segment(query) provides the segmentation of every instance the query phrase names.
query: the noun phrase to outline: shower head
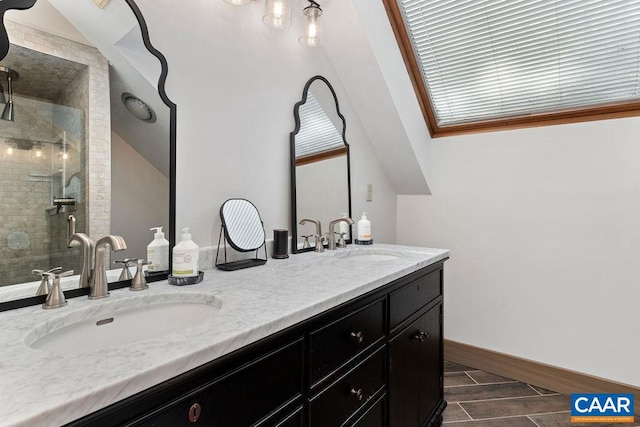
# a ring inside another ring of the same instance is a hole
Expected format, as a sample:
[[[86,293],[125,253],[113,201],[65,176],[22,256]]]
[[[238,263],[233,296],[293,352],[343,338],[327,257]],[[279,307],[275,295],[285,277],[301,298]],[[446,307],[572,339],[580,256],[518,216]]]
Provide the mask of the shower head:
[[[0,119],[11,121],[14,121],[15,117],[15,112],[13,107],[12,85],[12,81],[18,80],[19,74],[15,71],[7,67],[0,66],[0,75],[4,76],[5,73],[7,77],[8,95],[8,102],[4,96],[4,92],[2,89],[2,96],[0,97],[0,101],[4,100],[6,104],[2,113]]]

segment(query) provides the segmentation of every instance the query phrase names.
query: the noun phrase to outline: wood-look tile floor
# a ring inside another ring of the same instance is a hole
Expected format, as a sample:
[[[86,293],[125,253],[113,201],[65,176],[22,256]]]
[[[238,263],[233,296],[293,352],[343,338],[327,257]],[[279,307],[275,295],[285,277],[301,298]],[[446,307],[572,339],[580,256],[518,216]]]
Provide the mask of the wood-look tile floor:
[[[571,397],[565,395],[472,368],[445,361],[444,395],[448,405],[444,413],[444,427],[579,427],[583,426],[596,427],[629,427],[636,426],[636,423],[616,424],[593,423],[583,424],[571,423],[570,418]]]

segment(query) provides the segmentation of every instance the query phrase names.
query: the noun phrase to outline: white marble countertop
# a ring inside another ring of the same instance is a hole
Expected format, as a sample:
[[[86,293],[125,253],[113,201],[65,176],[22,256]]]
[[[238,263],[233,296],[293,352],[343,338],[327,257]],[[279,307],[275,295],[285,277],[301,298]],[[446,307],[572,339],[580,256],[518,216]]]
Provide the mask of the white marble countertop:
[[[66,307],[50,310],[35,306],[0,313],[2,332],[0,339],[0,426],[43,426],[62,425],[98,410],[265,337],[449,256],[448,250],[376,244],[368,247],[351,246],[342,250],[297,254],[283,260],[270,259],[264,266],[230,272],[207,269],[203,283],[190,286],[171,286],[166,281],[151,283],[149,290],[135,293],[125,289],[112,291],[110,297],[102,300],[89,300],[83,297],[71,299]],[[155,295],[160,299],[167,294],[188,292],[205,293],[222,299],[222,308],[209,320],[198,325],[162,336],[93,352],[76,354],[60,354],[29,348],[27,337],[53,319],[108,302],[123,301],[145,295],[145,299]],[[397,258],[373,260],[359,260],[356,254],[372,252],[382,254],[397,254]]]

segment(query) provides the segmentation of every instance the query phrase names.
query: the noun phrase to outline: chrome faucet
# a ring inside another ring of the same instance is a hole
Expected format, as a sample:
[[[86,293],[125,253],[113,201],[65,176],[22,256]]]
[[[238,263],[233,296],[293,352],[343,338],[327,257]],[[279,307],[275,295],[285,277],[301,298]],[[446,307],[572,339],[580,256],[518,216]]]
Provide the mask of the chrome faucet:
[[[105,260],[107,253],[106,245],[110,245],[112,251],[119,251],[127,249],[126,243],[122,237],[109,235],[98,240],[95,245],[95,266],[91,277],[90,284],[89,299],[99,299],[109,296],[107,279],[106,274]]]
[[[341,222],[345,222],[350,225],[354,225],[354,221],[349,217],[343,217],[330,221],[329,225],[328,242],[328,250],[336,250],[335,231],[335,224]]]
[[[322,234],[321,227],[321,223],[319,220],[304,218],[298,224],[303,225],[308,222],[314,223],[316,228],[315,241],[315,252],[324,252],[324,248],[323,241],[324,236]]]
[[[68,236],[67,247],[70,248],[80,246],[83,248],[83,262],[79,282],[79,287],[84,288],[89,287],[90,283],[91,273],[93,266],[94,240],[84,233],[76,233],[76,219],[74,215],[69,215],[67,219],[68,221]]]

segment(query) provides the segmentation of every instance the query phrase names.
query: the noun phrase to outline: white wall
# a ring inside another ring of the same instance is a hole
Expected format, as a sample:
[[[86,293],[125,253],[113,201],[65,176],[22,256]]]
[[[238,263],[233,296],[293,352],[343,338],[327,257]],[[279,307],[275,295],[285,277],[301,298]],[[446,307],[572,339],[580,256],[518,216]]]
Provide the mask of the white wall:
[[[201,247],[217,243],[219,228],[219,206],[230,197],[242,197],[251,200],[259,210],[269,237],[273,228],[290,228],[289,161],[289,133],[294,129],[293,106],[301,98],[304,85],[308,79],[317,74],[325,76],[334,86],[347,124],[346,137],[351,147],[353,211],[355,216],[364,209],[369,213],[380,241],[395,242],[396,198],[340,81],[323,49],[309,49],[296,42],[301,29],[302,3],[294,2],[294,25],[283,31],[272,29],[261,23],[263,2],[256,2],[244,7],[233,7],[221,1],[192,0],[187,8],[180,2],[165,0],[139,0],[139,5],[147,21],[152,42],[167,58],[169,65],[167,88],[168,95],[177,105],[177,227],[190,226],[195,240]],[[367,182],[374,185],[374,202],[364,202]],[[329,15],[331,6],[327,5],[324,12]]]
[[[433,139],[432,144],[431,196],[402,196],[398,203],[398,243],[449,248],[453,253],[445,268],[445,334],[446,338],[634,385],[640,387],[640,359],[638,355],[638,302],[640,298],[640,148],[638,141],[640,118],[614,120]]]
[[[168,238],[169,217],[168,213],[169,201],[169,179],[157,169],[114,132],[112,132],[111,143],[112,172],[111,213],[111,234],[123,236],[127,244],[127,250],[112,254],[111,260],[130,258],[147,258],[146,247],[154,237],[154,231],[149,231],[151,227],[162,226]]]

